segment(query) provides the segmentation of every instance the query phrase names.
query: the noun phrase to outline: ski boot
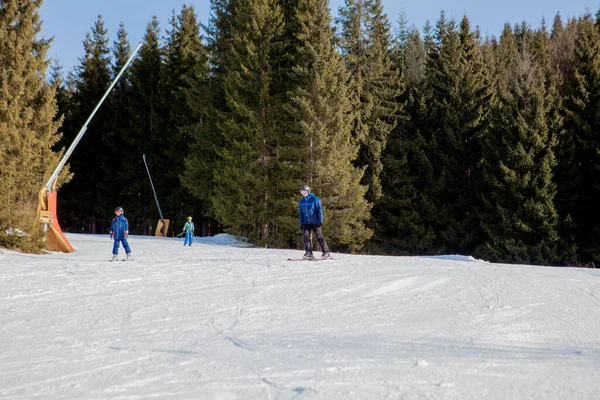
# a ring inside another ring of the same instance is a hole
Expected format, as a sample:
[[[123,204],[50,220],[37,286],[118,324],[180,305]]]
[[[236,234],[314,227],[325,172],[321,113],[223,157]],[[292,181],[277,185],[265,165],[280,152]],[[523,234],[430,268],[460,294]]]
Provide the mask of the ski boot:
[[[113,254],[111,261],[117,261],[118,256],[117,254]]]
[[[312,252],[307,251],[303,256],[303,259],[308,260],[313,260],[314,258],[314,256]]]
[[[322,257],[320,258],[325,259],[331,259],[331,256],[329,252],[323,252]]]
[[[131,253],[128,253],[126,259],[127,261],[131,261],[133,260],[132,257]]]

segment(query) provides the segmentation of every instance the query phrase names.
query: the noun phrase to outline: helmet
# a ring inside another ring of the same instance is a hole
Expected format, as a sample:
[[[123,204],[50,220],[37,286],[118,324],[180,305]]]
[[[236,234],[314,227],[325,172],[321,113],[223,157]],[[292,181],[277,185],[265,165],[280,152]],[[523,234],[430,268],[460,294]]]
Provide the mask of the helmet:
[[[187,218],[188,221],[191,221],[192,219],[191,215],[190,217],[189,215]]]
[[[310,193],[311,191],[311,189],[309,185],[303,185],[300,189],[300,191],[306,191]]]
[[[115,212],[118,211],[122,211],[120,212],[124,213],[124,209],[121,207],[119,206],[115,208]]]

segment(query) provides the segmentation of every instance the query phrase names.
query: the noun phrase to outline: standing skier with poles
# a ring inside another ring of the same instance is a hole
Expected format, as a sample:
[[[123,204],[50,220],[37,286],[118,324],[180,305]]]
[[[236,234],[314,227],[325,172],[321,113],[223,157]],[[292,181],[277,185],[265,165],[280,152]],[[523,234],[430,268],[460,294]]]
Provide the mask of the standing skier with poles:
[[[299,221],[303,231],[303,238],[305,253],[302,258],[312,260],[314,257],[312,247],[311,233],[314,231],[322,251],[322,258],[326,259],[331,258],[328,247],[322,233],[321,228],[324,222],[321,200],[312,193],[311,188],[307,185],[303,185],[300,190],[303,197],[298,204],[299,216]]]
[[[123,208],[119,206],[115,210],[116,215],[111,224],[110,238],[114,239],[113,252],[113,257],[111,261],[117,260],[119,246],[121,241],[126,252],[126,258],[128,261],[132,261],[131,250],[128,244],[127,239],[129,231],[128,221],[124,214]]]
[[[185,233],[185,237],[184,246],[188,244],[191,248],[193,236],[195,229],[194,223],[192,222],[192,218],[193,217],[189,216],[186,223],[185,224],[183,229],[182,234]]]

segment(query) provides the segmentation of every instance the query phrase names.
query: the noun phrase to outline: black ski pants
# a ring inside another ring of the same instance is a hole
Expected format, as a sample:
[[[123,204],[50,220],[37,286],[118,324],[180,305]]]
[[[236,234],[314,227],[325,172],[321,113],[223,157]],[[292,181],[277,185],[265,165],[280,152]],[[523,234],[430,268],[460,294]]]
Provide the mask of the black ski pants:
[[[329,249],[326,243],[326,241],[319,226],[315,224],[304,224],[302,226],[303,232],[303,236],[304,248],[306,252],[312,253],[312,246],[311,233],[314,231],[317,240],[320,246],[323,253],[328,253]]]

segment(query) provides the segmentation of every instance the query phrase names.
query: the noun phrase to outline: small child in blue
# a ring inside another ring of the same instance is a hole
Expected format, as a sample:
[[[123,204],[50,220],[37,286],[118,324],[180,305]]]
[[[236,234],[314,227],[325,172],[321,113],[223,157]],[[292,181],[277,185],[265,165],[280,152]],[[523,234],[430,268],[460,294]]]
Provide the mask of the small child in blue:
[[[184,226],[183,231],[184,233],[185,231],[185,237],[184,246],[189,244],[190,247],[192,244],[193,235],[195,228],[193,221],[192,223],[192,218],[190,215],[187,219],[187,221]]]
[[[124,215],[124,211],[122,207],[116,207],[115,211],[116,217],[112,221],[110,235],[111,239],[114,239],[113,254],[112,261],[116,260],[118,255],[119,243],[122,242],[124,248],[127,256],[127,260],[132,260],[131,250],[128,244],[127,239],[129,231],[128,220]]]

